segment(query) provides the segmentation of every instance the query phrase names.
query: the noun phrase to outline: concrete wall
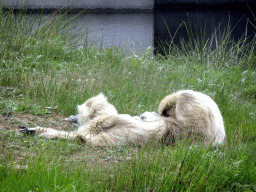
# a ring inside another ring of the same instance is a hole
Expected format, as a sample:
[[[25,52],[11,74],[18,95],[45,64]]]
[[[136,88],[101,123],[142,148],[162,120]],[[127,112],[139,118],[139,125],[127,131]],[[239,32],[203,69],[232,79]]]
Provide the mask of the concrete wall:
[[[154,3],[155,5],[170,4],[180,4],[180,5],[188,3],[191,4],[206,4],[210,5],[217,4],[240,3],[252,3],[256,0],[0,0],[0,5],[6,8],[12,8],[21,9],[25,6],[30,9],[59,9],[65,6],[71,9],[137,9],[152,10],[154,7]]]
[[[102,13],[100,14],[82,14],[77,17],[72,23],[70,27],[73,28],[70,32],[72,34],[79,34],[79,40],[78,44],[82,45],[86,43],[88,46],[92,45],[98,48],[102,47],[107,48],[114,46],[117,46],[121,50],[129,54],[130,50],[138,53],[142,53],[149,47],[153,47],[154,29],[154,17],[152,13]]]
[[[21,9],[25,6],[29,9],[57,9],[61,8],[65,6],[68,8],[73,9],[99,9],[97,8],[104,9],[110,8],[115,9],[149,9],[149,10],[153,9],[154,5],[154,0],[0,0],[0,5],[7,8],[12,8]]]

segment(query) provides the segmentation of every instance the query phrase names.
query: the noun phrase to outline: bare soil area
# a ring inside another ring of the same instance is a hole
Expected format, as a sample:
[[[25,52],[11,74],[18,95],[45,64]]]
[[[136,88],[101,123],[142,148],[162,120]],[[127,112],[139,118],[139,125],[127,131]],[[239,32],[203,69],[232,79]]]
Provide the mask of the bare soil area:
[[[24,148],[24,144],[25,136],[22,141],[10,139],[5,138],[8,131],[19,133],[19,130],[23,128],[29,128],[37,126],[48,127],[58,130],[64,130],[69,131],[77,129],[77,127],[72,126],[70,122],[64,120],[66,117],[60,115],[54,114],[47,116],[38,116],[30,114],[19,112],[14,112],[10,115],[3,115],[3,113],[0,113],[0,142],[1,146],[2,154],[0,154],[0,159],[7,159],[11,152],[13,161],[13,162],[17,163],[17,167],[19,167],[20,161],[26,158],[27,152],[27,148]],[[96,166],[104,167],[124,161],[128,160],[132,160],[130,153],[134,149],[130,148],[126,148],[104,147],[95,147],[87,145],[83,142],[81,143],[77,140],[79,148],[76,147],[73,152],[70,151],[65,158],[65,161],[77,161],[86,162],[88,168],[90,167],[92,168]],[[77,146],[73,141],[68,145],[73,146]],[[30,156],[34,154],[36,157],[36,152],[30,152]]]
[[[42,116],[38,116],[29,114],[25,114],[21,112],[14,112],[10,115],[4,115],[0,114],[0,129],[2,129],[14,131],[19,131],[19,129],[24,128],[31,128],[36,126],[47,127],[53,128],[59,130],[70,130],[70,122],[63,120],[66,118],[65,117],[60,115]]]

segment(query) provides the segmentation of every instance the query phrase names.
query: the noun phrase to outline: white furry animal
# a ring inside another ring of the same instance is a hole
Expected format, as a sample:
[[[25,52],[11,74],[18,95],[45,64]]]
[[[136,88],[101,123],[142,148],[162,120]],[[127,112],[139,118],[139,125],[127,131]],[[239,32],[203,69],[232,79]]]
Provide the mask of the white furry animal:
[[[106,97],[102,94],[100,94],[87,100],[84,104],[78,106],[78,121],[80,125],[77,131],[73,132],[56,131],[56,130],[49,128],[44,128],[38,127],[36,132],[41,134],[38,136],[45,136],[51,138],[62,138],[73,139],[78,137],[87,142],[95,146],[117,145],[121,146],[129,144],[138,144],[147,143],[150,141],[158,141],[165,142],[172,145],[175,141],[183,138],[184,134],[188,134],[188,136],[200,136],[206,145],[210,144],[215,145],[224,143],[225,139],[225,130],[221,114],[215,102],[209,97],[201,93],[190,90],[183,90],[167,96],[160,102],[158,111],[159,115],[154,112],[146,112],[139,116],[132,117],[126,114],[118,114],[114,106],[107,102]]]
[[[161,101],[159,105],[158,112],[161,117],[170,118],[172,122],[174,118],[178,123],[182,133],[186,133],[189,135],[197,135],[203,137],[205,144],[210,144],[215,145],[224,144],[226,135],[225,132],[223,120],[219,109],[216,103],[208,96],[204,94],[190,90],[182,90],[167,96]],[[172,133],[172,128],[167,129]],[[175,129],[176,133],[178,131]]]
[[[122,146],[129,144],[136,144],[140,145],[144,143],[147,143],[153,140],[161,140],[166,133],[166,129],[165,124],[163,124],[158,121],[144,122],[138,117],[133,117],[129,115],[125,114],[118,114],[114,106],[107,102],[106,97],[102,94],[97,95],[99,96],[93,97],[88,100],[83,104],[78,107],[78,121],[80,125],[77,131],[73,132],[58,131],[50,128],[46,128],[38,127],[36,129],[37,134],[40,133],[39,136],[42,136],[50,138],[62,138],[73,139],[78,137],[87,142],[95,146],[117,145]]]
[[[140,120],[146,122],[158,122],[158,125],[164,128],[165,133],[161,135],[161,141],[163,144],[170,145],[174,144],[177,139],[180,139],[181,141],[184,132],[181,125],[180,124],[175,118],[171,117],[165,117],[161,116],[155,112],[147,112],[147,111],[140,115]]]

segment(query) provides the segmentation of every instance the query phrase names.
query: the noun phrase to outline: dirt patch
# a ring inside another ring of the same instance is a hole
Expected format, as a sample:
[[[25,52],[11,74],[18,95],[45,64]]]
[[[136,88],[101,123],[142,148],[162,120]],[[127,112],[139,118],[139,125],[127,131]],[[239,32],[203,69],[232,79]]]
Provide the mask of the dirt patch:
[[[45,127],[49,127],[58,130],[72,131],[78,128],[73,126],[70,122],[63,120],[67,117],[61,115],[55,114],[51,114],[51,116],[38,116],[30,114],[19,112],[14,112],[9,116],[0,114],[0,161],[1,159],[7,162],[11,162],[13,165],[17,166],[18,169],[22,169],[23,164],[22,162],[27,158],[27,154],[32,155],[37,155],[37,150],[34,146],[30,146],[31,139],[22,136],[20,137],[15,137],[11,136],[13,132],[13,134],[18,133],[21,128],[29,128],[37,126]],[[64,156],[65,162],[84,162],[87,168],[92,169],[99,167],[103,168],[120,163],[124,161],[128,161],[132,160],[131,153],[133,153],[134,148],[110,147],[94,147],[82,142],[81,144],[79,140],[70,141],[68,146],[74,146],[74,151],[69,152]],[[47,145],[47,139],[43,142]],[[38,147],[42,147],[39,143]],[[9,160],[11,155],[11,161]]]
[[[16,138],[10,135],[18,133],[21,128],[29,128],[37,126],[48,127],[58,130],[63,130],[70,131],[76,129],[76,127],[72,126],[70,122],[64,120],[65,117],[60,115],[42,116],[38,116],[30,114],[19,112],[12,112],[12,115],[4,115],[2,112],[0,115],[0,153],[1,151],[0,159],[9,159],[10,153],[14,163],[18,162],[23,159],[24,159],[27,153],[29,145],[26,147],[23,140],[27,140],[20,137],[21,138]]]
[[[0,115],[0,129],[3,129],[13,131],[19,131],[19,129],[24,128],[29,128],[37,126],[45,127],[49,127],[58,130],[68,130],[75,129],[71,124],[70,122],[64,120],[65,118],[66,117],[60,115],[42,116],[37,116],[29,114],[25,114],[21,112],[13,112],[11,116],[4,115]]]

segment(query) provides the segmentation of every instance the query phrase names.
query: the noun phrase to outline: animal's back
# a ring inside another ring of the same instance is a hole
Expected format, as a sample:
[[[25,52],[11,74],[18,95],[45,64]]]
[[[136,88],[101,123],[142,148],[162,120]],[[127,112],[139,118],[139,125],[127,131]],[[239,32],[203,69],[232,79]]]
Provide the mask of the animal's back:
[[[167,96],[160,102],[159,109],[159,114],[166,117],[170,116],[178,120],[182,126],[186,127],[192,131],[204,134],[207,138],[205,139],[208,140],[213,144],[222,144],[225,139],[225,132],[223,120],[219,109],[216,103],[208,96],[202,93],[189,90],[182,90]]]

